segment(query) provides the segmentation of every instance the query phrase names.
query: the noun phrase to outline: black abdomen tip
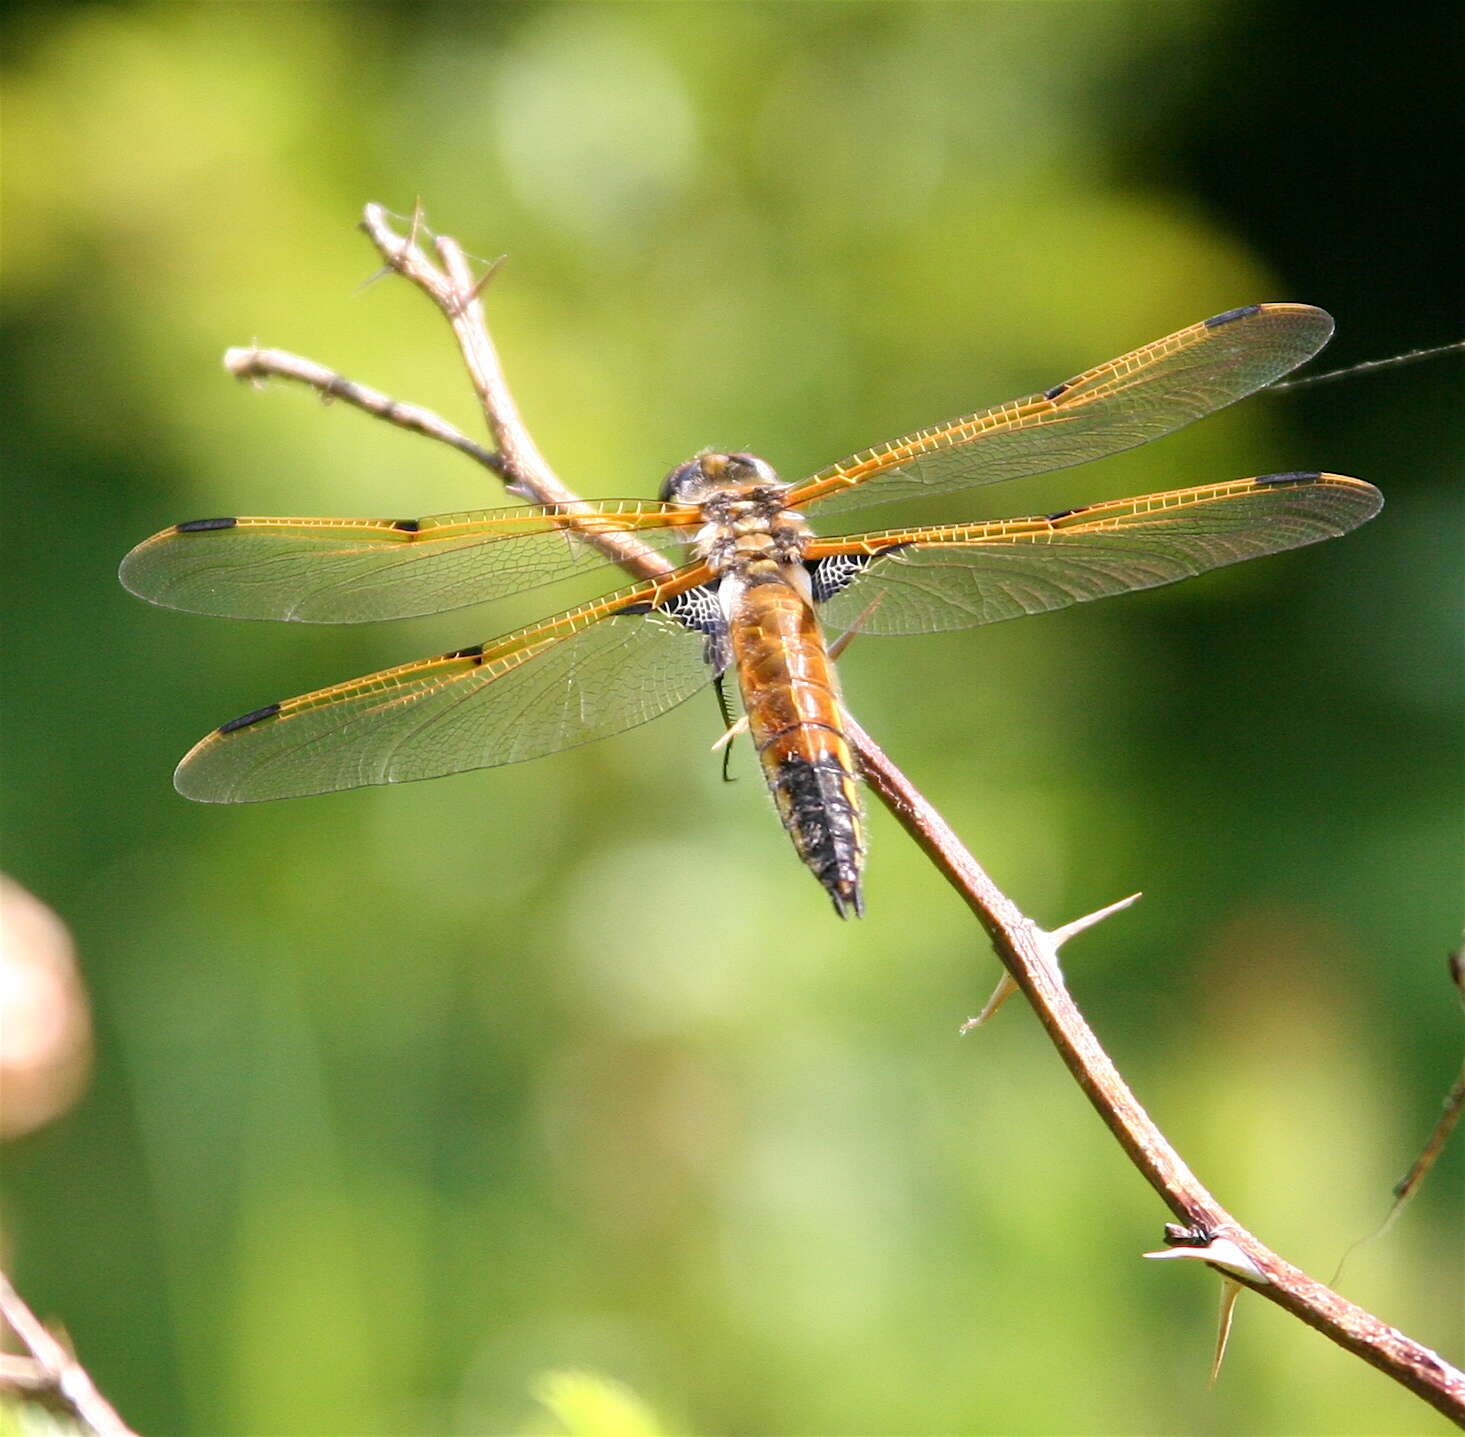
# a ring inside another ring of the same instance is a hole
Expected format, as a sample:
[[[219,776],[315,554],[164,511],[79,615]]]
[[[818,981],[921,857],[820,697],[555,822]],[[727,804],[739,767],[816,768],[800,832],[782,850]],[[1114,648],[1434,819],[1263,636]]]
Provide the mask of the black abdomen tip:
[[[825,882],[826,890],[829,894],[836,912],[842,919],[864,916],[864,910],[862,890],[858,879],[839,882]]]
[[[847,790],[848,772],[832,756],[812,760],[792,754],[779,762],[777,774],[770,781],[783,818],[801,857],[828,893],[837,913],[843,918],[864,914],[860,884],[863,843],[860,815]]]

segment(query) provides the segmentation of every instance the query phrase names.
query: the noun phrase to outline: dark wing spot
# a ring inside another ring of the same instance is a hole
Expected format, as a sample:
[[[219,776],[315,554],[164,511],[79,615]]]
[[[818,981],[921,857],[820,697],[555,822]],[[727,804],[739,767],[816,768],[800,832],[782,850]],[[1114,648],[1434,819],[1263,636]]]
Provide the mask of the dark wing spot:
[[[472,658],[482,658],[484,650],[482,643],[465,647],[446,655],[445,658],[449,659]]]
[[[648,602],[638,602],[629,604],[613,612],[612,617],[626,615],[643,615],[653,612],[654,606]]]
[[[1044,392],[1044,397],[1050,401],[1055,400],[1061,395],[1069,389],[1070,385],[1066,382],[1057,385],[1050,389]]]
[[[1050,513],[1046,517],[1048,521],[1054,523],[1082,512],[1089,506],[1080,506]]]
[[[273,703],[227,722],[219,727],[217,733],[224,734],[233,732],[272,717],[279,713],[281,707],[280,703]]]
[[[238,520],[234,517],[218,517],[184,522],[177,525],[175,531],[179,533],[200,532],[228,529],[237,526]]]
[[[1229,310],[1206,319],[1203,323],[1206,328],[1216,328],[1239,319],[1255,315],[1261,311],[1262,306],[1258,304],[1253,304]]]
[[[1257,477],[1254,482],[1261,484],[1269,484],[1316,481],[1322,477],[1321,472],[1294,471],[1261,476]]]
[[[420,528],[420,521],[416,519],[404,519],[402,520],[393,521],[392,527],[400,531],[411,533],[419,532]]]

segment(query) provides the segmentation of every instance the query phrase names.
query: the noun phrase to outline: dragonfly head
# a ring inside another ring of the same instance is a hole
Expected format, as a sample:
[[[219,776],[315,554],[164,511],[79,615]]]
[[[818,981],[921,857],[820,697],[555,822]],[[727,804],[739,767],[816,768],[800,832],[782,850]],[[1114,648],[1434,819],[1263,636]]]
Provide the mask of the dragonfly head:
[[[704,453],[670,471],[661,485],[659,496],[662,502],[700,504],[717,491],[749,485],[766,485],[783,487],[775,470],[766,461],[748,453]]]

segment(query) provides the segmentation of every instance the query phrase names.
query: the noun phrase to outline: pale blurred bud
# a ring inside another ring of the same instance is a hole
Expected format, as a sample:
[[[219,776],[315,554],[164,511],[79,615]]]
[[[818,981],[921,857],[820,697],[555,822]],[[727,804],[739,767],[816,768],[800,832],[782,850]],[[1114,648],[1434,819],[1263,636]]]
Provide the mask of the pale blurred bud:
[[[72,941],[64,923],[47,907],[11,879],[0,874],[0,1138],[15,1138],[30,1132],[64,1112],[82,1092],[91,1062],[91,1026],[86,999],[75,965]]]

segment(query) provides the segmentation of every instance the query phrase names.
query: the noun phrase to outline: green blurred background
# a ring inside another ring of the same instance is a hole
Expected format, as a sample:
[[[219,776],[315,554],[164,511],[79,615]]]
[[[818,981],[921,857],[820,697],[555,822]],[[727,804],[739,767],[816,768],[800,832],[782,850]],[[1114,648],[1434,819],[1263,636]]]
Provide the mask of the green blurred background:
[[[672,1429],[708,1433],[1416,1433],[1445,1427],[1412,1397],[1267,1304],[1246,1300],[1219,1389],[1205,1392],[1217,1285],[1204,1270],[1140,1262],[1165,1217],[1018,1003],[978,1036],[956,1038],[998,973],[973,920],[882,811],[874,811],[865,921],[841,925],[779,831],[746,748],[722,786],[710,698],[618,739],[518,768],[246,810],[191,807],[170,789],[172,763],[208,727],[269,700],[497,633],[579,596],[569,592],[364,631],[235,624],[145,607],[114,582],[121,554],[166,523],[216,512],[422,514],[499,502],[484,473],[451,452],[280,385],[258,394],[222,373],[221,350],[253,340],[298,350],[479,430],[446,327],[402,281],[360,287],[376,264],[355,223],[366,200],[412,209],[480,255],[510,255],[489,296],[493,325],[524,411],[550,461],[587,495],[651,495],[664,470],[703,446],[755,449],[792,475],[899,432],[1029,391],[1212,313],[1259,299],[1305,299],[1335,313],[1334,366],[1459,337],[1458,249],[1439,163],[1461,146],[1445,7],[1377,7],[1364,29],[1312,4],[410,5],[170,4],[19,6],[5,21],[6,868],[71,924],[95,1007],[99,1049],[90,1091],[69,1116],[6,1152],[5,1253],[35,1307],[62,1318],[101,1385],[140,1430],[194,1434],[497,1433],[548,1427],[530,1392],[544,1368],[591,1367],[632,1385]],[[1067,950],[1070,982],[1120,1067],[1200,1175],[1262,1237],[1321,1278],[1380,1219],[1458,1064],[1461,1027],[1442,964],[1461,922],[1460,368],[1451,360],[1248,403],[1168,441],[1093,467],[980,492],[942,512],[982,518],[1275,470],[1327,467],[1379,483],[1388,507],[1357,535],[1150,594],[937,639],[858,641],[843,664],[849,704],[1028,913],[1054,924],[1142,887],[1145,901]],[[1391,1234],[1352,1256],[1343,1290],[1457,1361],[1462,1343],[1459,1145]]]

